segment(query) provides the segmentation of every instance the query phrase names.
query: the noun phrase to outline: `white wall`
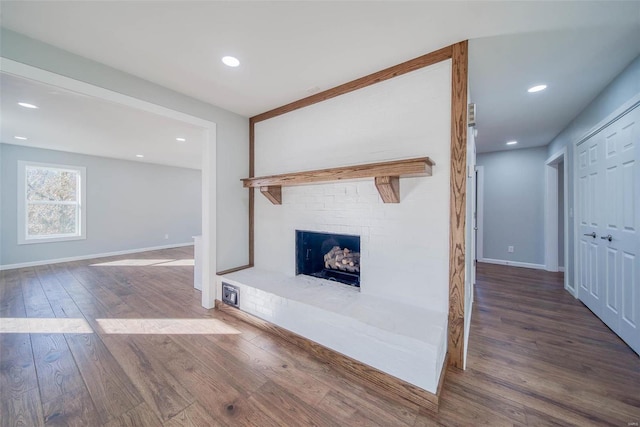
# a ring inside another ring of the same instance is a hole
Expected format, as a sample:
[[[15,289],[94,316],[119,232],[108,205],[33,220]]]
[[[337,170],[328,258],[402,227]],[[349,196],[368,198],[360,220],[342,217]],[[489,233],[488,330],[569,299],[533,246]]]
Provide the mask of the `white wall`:
[[[465,277],[464,300],[464,355],[463,366],[466,367],[466,363],[468,351],[468,343],[471,324],[472,306],[474,298],[474,290],[476,274],[476,268],[475,261],[477,256],[476,251],[476,232],[474,229],[476,221],[475,216],[477,208],[475,201],[477,188],[475,171],[476,167],[476,155],[475,128],[468,128],[467,135],[467,167],[466,190],[466,218],[465,241]],[[468,91],[468,99],[470,99],[470,91]]]
[[[546,147],[512,150],[481,154],[477,155],[477,164],[484,167],[484,174],[483,259],[529,264],[538,267],[544,265],[544,191],[545,179],[544,170],[547,153]],[[508,253],[508,246],[514,246],[514,253]]]
[[[256,176],[414,157],[430,156],[435,162],[432,177],[406,178],[400,180],[401,203],[397,204],[383,204],[371,179],[363,181],[335,183],[283,188],[283,205],[273,205],[260,195],[256,197],[255,224],[255,267],[281,272],[291,276],[295,274],[295,229],[361,235],[361,292],[404,302],[444,313],[448,312],[449,218],[450,74],[450,60],[372,86],[256,124]]]
[[[218,243],[217,260],[217,268],[220,270],[248,264],[248,191],[242,188],[240,179],[248,176],[248,119],[217,107],[173,91],[145,80],[32,39],[12,31],[2,29],[0,35],[0,56],[117,92],[217,123],[217,167],[216,171],[217,193],[217,239]]]
[[[568,173],[568,201],[569,213],[573,212],[574,189],[573,178],[573,144],[581,138],[595,126],[622,105],[640,93],[640,56],[635,59],[585,108],[549,143],[547,151],[548,157],[560,151],[564,146],[568,147],[565,163]],[[565,272],[569,277],[568,285],[572,287],[575,281],[573,267],[574,251],[573,244],[569,244],[569,259],[566,263]],[[568,228],[569,243],[574,241],[574,217],[570,214]]]
[[[178,244],[191,243],[193,235],[201,234],[201,172],[197,170],[157,165],[13,145],[2,143],[0,147],[0,183],[1,195],[0,224],[0,265],[11,265]],[[73,241],[38,243],[22,245],[17,245],[17,164],[19,160],[79,166],[86,167],[87,214],[86,229],[86,239]]]

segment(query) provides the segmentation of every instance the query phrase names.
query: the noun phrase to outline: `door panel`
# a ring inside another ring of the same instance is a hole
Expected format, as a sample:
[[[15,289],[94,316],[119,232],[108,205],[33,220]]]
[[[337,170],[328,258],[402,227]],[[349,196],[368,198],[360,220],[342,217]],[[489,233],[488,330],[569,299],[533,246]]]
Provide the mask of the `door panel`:
[[[632,328],[636,328],[638,323],[638,308],[634,303],[636,300],[637,286],[639,285],[636,281],[637,276],[635,271],[636,258],[634,254],[624,253],[622,261],[623,296],[622,305],[622,319],[626,325]]]
[[[579,235],[577,261],[579,298],[633,349],[640,354],[640,252],[640,236],[638,232],[640,209],[640,171],[637,165],[640,158],[640,108],[637,108],[576,147],[576,166],[575,176],[577,185],[576,202]]]
[[[602,316],[602,306],[599,296],[599,285],[601,280],[599,279],[598,250],[597,234],[598,230],[598,207],[597,200],[599,193],[599,177],[598,150],[602,149],[601,136],[598,135],[577,147],[578,151],[579,166],[577,171],[579,184],[577,205],[581,208],[578,214],[579,222],[580,254],[579,261],[580,265],[578,269],[581,279],[579,297],[596,315]]]

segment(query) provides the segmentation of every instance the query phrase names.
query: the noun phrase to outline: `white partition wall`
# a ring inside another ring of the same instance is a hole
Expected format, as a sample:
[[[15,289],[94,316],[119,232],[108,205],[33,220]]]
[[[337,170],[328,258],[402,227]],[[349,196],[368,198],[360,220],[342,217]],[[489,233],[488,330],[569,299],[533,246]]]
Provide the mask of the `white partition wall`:
[[[436,163],[431,177],[405,178],[400,180],[401,203],[397,204],[382,204],[372,179],[282,188],[283,205],[273,205],[264,197],[257,194],[255,208],[255,267],[280,272],[288,276],[295,275],[295,229],[358,235],[361,237],[361,292],[445,313],[448,309],[448,251],[451,87],[451,61],[445,61],[320,103],[255,124],[255,175],[259,176],[416,157],[428,156]]]
[[[240,309],[435,394],[447,351],[447,319],[449,312],[449,258],[452,86],[452,62],[444,61],[317,103],[269,118],[261,118],[254,123],[254,147],[255,177],[429,156],[435,164],[431,176],[400,178],[400,203],[383,203],[372,178],[282,187],[282,204],[273,204],[258,192],[254,204],[254,268],[224,275],[221,279],[240,287]],[[341,285],[305,276],[296,276],[296,230],[360,236],[360,288],[340,289]]]

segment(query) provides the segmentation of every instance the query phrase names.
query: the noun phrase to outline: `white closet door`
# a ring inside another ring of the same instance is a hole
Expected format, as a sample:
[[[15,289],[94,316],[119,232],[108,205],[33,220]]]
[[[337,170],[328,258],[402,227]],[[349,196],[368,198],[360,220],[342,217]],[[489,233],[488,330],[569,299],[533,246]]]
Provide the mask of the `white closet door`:
[[[636,108],[581,144],[576,148],[577,202],[579,238],[578,265],[579,298],[615,332],[636,351],[640,354],[640,234],[638,230],[640,223],[640,169],[638,165],[640,158],[640,108]]]

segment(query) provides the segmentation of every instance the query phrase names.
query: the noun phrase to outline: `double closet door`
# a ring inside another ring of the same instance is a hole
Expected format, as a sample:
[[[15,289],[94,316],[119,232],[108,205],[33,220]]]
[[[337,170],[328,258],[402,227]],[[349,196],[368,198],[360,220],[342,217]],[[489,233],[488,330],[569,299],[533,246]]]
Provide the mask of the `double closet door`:
[[[598,316],[636,352],[640,354],[640,233],[638,229],[640,224],[640,105],[575,147],[575,158],[576,214],[578,236],[577,261],[578,298]]]

